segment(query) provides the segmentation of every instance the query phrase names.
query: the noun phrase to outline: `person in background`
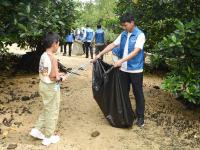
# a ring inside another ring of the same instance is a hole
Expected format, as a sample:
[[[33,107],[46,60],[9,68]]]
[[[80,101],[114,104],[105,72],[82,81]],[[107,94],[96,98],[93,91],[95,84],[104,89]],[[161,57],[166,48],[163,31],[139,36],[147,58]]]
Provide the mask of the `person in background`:
[[[86,42],[84,36],[85,38],[86,32],[86,30],[83,26],[81,29],[80,35],[80,39],[82,43],[82,48],[85,55],[86,47],[85,49],[85,44]]]
[[[63,50],[63,46],[61,42],[60,44],[60,51],[62,54]]]
[[[59,43],[60,43],[60,52],[63,53],[64,49],[65,39],[64,41],[64,36],[62,36]],[[65,35],[65,32],[63,30],[61,34],[60,32],[60,35]]]
[[[78,40],[80,40],[80,29],[78,27],[75,31],[75,38]]]
[[[97,25],[97,29],[95,33],[95,55],[97,55],[104,49],[105,43],[105,35],[103,29],[102,30],[101,25]],[[102,54],[101,59],[103,59],[103,55]]]
[[[42,140],[42,144],[46,146],[51,145],[49,144],[57,143],[60,139],[60,137],[54,133],[56,128],[57,123],[59,114],[60,102],[60,81],[64,81],[66,78],[63,73],[60,73],[58,69],[58,64],[57,60],[54,55],[57,51],[59,47],[59,36],[55,33],[49,32],[51,33],[47,33],[44,39],[43,43],[45,50],[40,59],[39,68],[39,76],[40,80],[39,85],[39,93],[42,98],[43,102],[43,110],[39,117],[38,121],[36,122],[35,127],[31,130],[30,135],[35,138],[40,139]]]
[[[67,34],[66,39],[65,38],[66,42],[64,46],[64,51],[63,56],[66,56],[66,52],[67,46],[68,44],[69,54],[67,55],[71,56],[72,46],[73,43],[75,39],[74,34],[70,32],[71,33]]]
[[[91,59],[93,59],[93,50],[91,44],[94,38],[94,33],[93,29],[90,28],[89,25],[86,25],[86,32],[84,40],[85,39],[86,56],[87,59],[89,57],[88,54],[90,50]]]

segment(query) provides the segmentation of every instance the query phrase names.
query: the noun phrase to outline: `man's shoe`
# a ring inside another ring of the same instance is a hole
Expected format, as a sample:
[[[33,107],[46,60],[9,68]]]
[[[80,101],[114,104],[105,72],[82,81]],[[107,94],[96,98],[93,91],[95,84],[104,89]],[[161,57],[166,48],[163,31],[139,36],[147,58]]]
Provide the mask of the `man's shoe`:
[[[142,127],[144,126],[144,118],[140,117],[138,118],[137,119],[137,123],[136,121],[137,126]]]
[[[33,128],[29,134],[33,137],[39,139],[43,140],[44,138],[45,140],[45,137],[43,133],[37,129],[35,128]]]

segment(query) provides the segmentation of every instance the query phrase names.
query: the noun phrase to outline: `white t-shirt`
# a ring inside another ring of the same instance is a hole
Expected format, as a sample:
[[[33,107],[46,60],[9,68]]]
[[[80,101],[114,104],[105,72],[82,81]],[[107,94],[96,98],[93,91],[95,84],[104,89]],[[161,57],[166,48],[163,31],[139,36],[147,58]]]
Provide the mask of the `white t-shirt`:
[[[140,33],[137,38],[136,40],[135,47],[136,48],[138,48],[143,49],[143,48],[145,41],[145,37],[144,33]],[[127,61],[123,63],[122,64],[122,65],[120,69],[122,71],[132,73],[138,73],[143,72],[143,69],[131,71],[127,69]],[[128,56],[129,55],[128,52],[129,39],[132,33],[129,33],[128,31],[128,35],[124,50],[123,57],[124,58]],[[116,40],[114,42],[115,45],[118,46],[120,45],[121,39],[121,33]]]
[[[52,66],[50,58],[46,52],[44,52],[41,57],[40,59],[39,68],[39,74],[40,80],[41,80],[46,83],[54,83],[54,81],[51,81],[49,77],[49,74],[50,76]]]

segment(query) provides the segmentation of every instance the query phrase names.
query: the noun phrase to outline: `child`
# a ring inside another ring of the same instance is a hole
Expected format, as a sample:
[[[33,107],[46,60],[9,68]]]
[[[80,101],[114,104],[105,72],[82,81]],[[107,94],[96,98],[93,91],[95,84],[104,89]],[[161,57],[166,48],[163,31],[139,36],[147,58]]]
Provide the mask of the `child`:
[[[56,143],[61,139],[58,135],[54,135],[59,113],[60,97],[60,90],[59,81],[63,81],[67,78],[61,73],[59,73],[57,60],[54,56],[54,53],[56,53],[59,47],[59,37],[57,34],[53,33],[47,33],[45,37],[43,42],[45,50],[40,59],[39,70],[40,83],[39,84],[39,92],[42,98],[44,106],[43,111],[40,115],[38,120],[34,128],[31,130],[30,135],[34,137],[42,140],[42,144],[48,146],[49,144]]]

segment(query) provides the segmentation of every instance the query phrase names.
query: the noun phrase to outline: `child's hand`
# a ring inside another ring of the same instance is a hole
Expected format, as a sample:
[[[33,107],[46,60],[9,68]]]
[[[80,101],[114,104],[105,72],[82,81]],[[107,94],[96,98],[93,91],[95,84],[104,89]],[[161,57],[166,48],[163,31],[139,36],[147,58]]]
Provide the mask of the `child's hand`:
[[[67,78],[67,76],[63,75],[62,77],[61,75],[62,81],[65,81]]]
[[[64,76],[65,74],[66,73],[60,72],[59,71],[59,76]]]

